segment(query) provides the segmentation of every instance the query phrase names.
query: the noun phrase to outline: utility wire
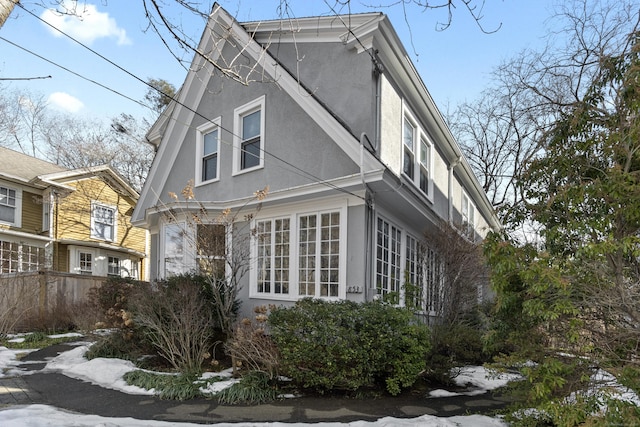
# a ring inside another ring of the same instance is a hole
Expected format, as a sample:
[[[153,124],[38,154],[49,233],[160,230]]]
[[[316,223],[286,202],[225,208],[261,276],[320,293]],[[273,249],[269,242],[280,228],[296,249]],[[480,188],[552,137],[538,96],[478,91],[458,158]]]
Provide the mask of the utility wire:
[[[150,88],[171,99],[172,101],[205,120],[206,122],[214,124],[212,120],[189,106],[182,103],[174,97],[155,87],[143,79],[139,77],[73,37],[44,20],[32,12],[28,10],[20,3],[16,4],[30,15],[52,28],[92,53]],[[309,179],[309,178],[328,187],[344,193],[365,200],[362,196],[358,195],[318,177],[308,172],[272,153],[262,148],[259,148],[263,153],[270,156],[295,170],[289,170],[295,173],[299,176]],[[153,109],[145,104],[93,80],[83,76],[71,70],[41,56],[6,39],[0,36],[0,39],[42,59],[81,78],[97,85],[138,104],[146,108]],[[220,125],[216,124],[219,128],[240,139],[242,138],[230,130]],[[221,141],[235,149],[234,145],[227,141]]]

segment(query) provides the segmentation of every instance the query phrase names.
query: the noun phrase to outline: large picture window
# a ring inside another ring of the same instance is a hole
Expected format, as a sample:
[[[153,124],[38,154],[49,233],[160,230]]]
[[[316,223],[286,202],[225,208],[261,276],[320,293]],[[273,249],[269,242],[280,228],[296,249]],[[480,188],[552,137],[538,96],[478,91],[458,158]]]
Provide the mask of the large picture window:
[[[240,173],[262,167],[264,158],[264,140],[265,118],[264,114],[265,104],[265,96],[258,99],[238,108],[234,112],[234,173]]]
[[[432,192],[431,168],[431,153],[432,147],[426,134],[421,128],[418,123],[408,110],[405,110],[403,124],[402,136],[403,140],[403,166],[402,173],[408,178],[426,195],[430,197]]]
[[[257,219],[255,223],[253,253],[252,282],[251,293],[253,297],[264,297],[290,300],[307,297],[333,299],[346,297],[344,261],[341,257],[346,252],[346,238],[342,221],[346,218],[341,208],[324,211],[289,213],[271,218]]]

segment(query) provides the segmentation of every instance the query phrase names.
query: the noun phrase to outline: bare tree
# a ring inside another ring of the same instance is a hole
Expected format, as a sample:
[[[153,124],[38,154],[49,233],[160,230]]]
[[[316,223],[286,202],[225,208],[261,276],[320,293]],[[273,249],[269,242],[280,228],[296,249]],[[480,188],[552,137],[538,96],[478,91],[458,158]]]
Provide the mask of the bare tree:
[[[591,84],[601,71],[600,63],[604,58],[626,50],[630,41],[628,35],[638,31],[639,19],[637,4],[630,0],[611,2],[596,0],[574,0],[558,3],[556,12],[549,21],[549,31],[545,47],[540,50],[524,50],[495,69],[491,86],[481,94],[481,99],[463,104],[448,118],[450,125],[471,165],[505,224],[521,223],[525,199],[519,182],[523,167],[544,150],[545,135],[552,125],[571,108],[581,102]]]
[[[203,203],[196,200],[193,189],[193,181],[189,181],[181,192],[181,197],[171,191],[169,195],[173,201],[171,205],[156,206],[168,223],[185,224],[180,233],[185,238],[196,258],[196,263],[192,268],[198,273],[206,276],[208,284],[206,292],[213,304],[211,308],[217,324],[227,339],[233,336],[238,306],[237,296],[242,288],[242,282],[250,267],[250,246],[254,233],[250,226],[255,213],[261,209],[261,201],[267,197],[269,189],[267,187],[254,193],[254,197],[247,200],[244,205],[234,210],[210,211]],[[190,268],[185,264],[184,269]]]

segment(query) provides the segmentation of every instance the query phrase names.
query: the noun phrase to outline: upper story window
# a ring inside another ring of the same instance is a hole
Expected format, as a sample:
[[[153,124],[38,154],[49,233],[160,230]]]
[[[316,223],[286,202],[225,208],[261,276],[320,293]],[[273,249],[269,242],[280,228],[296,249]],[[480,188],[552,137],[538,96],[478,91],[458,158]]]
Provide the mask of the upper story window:
[[[109,241],[115,241],[115,231],[116,207],[96,203],[92,203],[91,214],[91,237],[97,239]]]
[[[468,193],[463,192],[462,197],[462,206],[461,210],[463,231],[467,234],[468,237],[474,240],[475,234],[475,214],[476,208],[475,206],[467,194]]]
[[[431,169],[431,144],[426,134],[420,127],[414,117],[405,109],[403,124],[403,174],[409,178],[423,193],[430,197],[432,192]]]
[[[263,96],[256,100],[242,106],[234,110],[234,173],[240,173],[262,167],[264,159],[264,117],[265,97]]]
[[[42,231],[49,231],[50,227],[51,209],[51,204],[48,202],[43,202],[42,207]]]
[[[219,154],[220,144],[220,118],[213,120],[213,124],[209,123],[197,128],[196,141],[196,171],[199,182],[202,183],[219,179],[219,164],[220,158]]]
[[[0,187],[0,221],[12,224],[13,225],[17,225],[17,217],[16,213],[17,209],[17,203],[18,195],[16,190],[5,187]]]

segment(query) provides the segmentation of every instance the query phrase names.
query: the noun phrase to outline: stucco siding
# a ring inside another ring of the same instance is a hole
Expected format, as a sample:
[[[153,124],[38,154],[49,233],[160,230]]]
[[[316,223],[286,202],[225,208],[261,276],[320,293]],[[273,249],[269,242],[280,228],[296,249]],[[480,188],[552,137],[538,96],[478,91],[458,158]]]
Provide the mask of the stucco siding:
[[[313,95],[346,125],[357,138],[364,132],[372,139],[375,134],[375,104],[372,100],[376,90],[373,75],[372,59],[367,50],[357,53],[355,49],[342,43],[272,43],[267,51],[294,76],[298,78]]]
[[[170,168],[172,172],[159,194],[162,203],[170,203],[169,192],[179,193],[191,179],[196,183],[194,194],[197,201],[226,201],[252,196],[254,192],[268,185],[272,192],[310,184],[318,181],[352,175],[359,172],[358,165],[342,152],[321,127],[282,90],[274,83],[253,83],[247,86],[224,80],[225,91],[218,91],[219,80],[214,77],[198,108],[199,114],[195,116],[182,141],[169,141],[182,144],[173,162],[162,167]],[[233,165],[234,157],[234,109],[264,96],[265,101],[264,168],[234,175]],[[220,119],[221,142],[219,148],[220,166],[217,181],[197,185],[198,179],[195,175],[196,163],[202,161],[196,154],[196,128],[214,119]]]
[[[402,99],[393,86],[384,75],[381,75],[380,90],[381,94],[380,107],[380,159],[389,169],[397,175],[400,175],[402,166]]]

